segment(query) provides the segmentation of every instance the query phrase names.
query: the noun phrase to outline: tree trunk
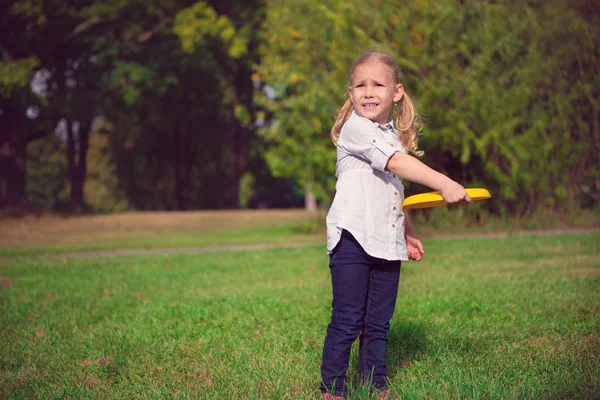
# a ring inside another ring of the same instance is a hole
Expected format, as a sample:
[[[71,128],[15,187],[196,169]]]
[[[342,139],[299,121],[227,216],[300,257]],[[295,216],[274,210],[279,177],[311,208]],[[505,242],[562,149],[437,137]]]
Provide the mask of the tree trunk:
[[[181,164],[182,162],[180,155],[180,147],[181,149],[180,140],[180,127],[179,118],[176,118],[173,134],[173,146],[174,162],[175,194],[175,210],[184,210],[184,204],[182,193],[182,185],[183,187],[181,170],[182,170]]]
[[[249,144],[255,133],[255,128],[247,121],[239,121],[236,116],[235,110],[236,106],[243,106],[247,112],[250,119],[253,120],[255,115],[253,96],[254,92],[254,85],[251,77],[253,72],[252,68],[252,64],[258,61],[256,57],[257,53],[258,41],[256,33],[258,31],[258,20],[253,24],[257,29],[252,30],[253,34],[248,43],[248,53],[252,55],[249,59],[241,59],[234,63],[233,70],[233,75],[229,83],[235,94],[235,100],[231,105],[231,112],[232,116],[229,123],[229,160],[230,164],[229,171],[229,179],[225,204],[227,208],[240,208],[239,195],[240,183],[246,164],[248,148]]]
[[[67,120],[67,153],[71,192],[71,210],[76,213],[81,213],[85,210],[84,195],[83,191],[87,172],[87,155],[89,144],[89,135],[91,127],[91,120],[81,121],[76,133],[74,129],[74,122]]]
[[[244,106],[250,115],[254,115],[253,110],[253,88],[251,78],[251,70],[248,65],[243,64],[238,67],[234,77],[233,86],[236,93],[237,102],[231,105],[231,112],[232,116],[229,122],[229,180],[225,206],[226,208],[235,209],[239,208],[239,192],[241,179],[246,162],[248,144],[252,129],[248,126],[244,126],[235,116],[235,110],[236,106]]]
[[[27,142],[23,141],[18,141],[13,143],[7,142],[3,143],[0,149],[0,207],[15,206],[28,207],[29,205],[26,183]]]
[[[308,211],[316,211],[317,209],[317,202],[315,197],[313,193],[309,184],[305,189],[305,209]]]
[[[180,132],[176,133],[175,166],[175,173],[176,185],[175,189],[176,205],[176,210],[183,211],[188,209],[189,197],[189,157],[186,156],[187,151],[185,141],[180,140]]]
[[[191,105],[194,100],[187,97],[186,94],[179,91],[178,97],[183,104],[183,108],[177,109],[182,115],[175,115],[174,134],[174,146],[173,153],[175,157],[174,161],[175,165],[175,174],[176,184],[175,191],[176,209],[182,211],[189,209],[190,193],[190,180],[193,160],[192,147],[192,131],[186,122],[186,117],[192,114]]]
[[[248,132],[247,129],[240,126],[238,121],[233,118],[230,123],[229,150],[229,174],[228,187],[225,205],[226,208],[233,209],[239,208],[239,187],[243,171],[242,170],[245,163]]]
[[[29,129],[24,121],[26,111],[9,100],[2,104],[3,112],[0,116],[0,207],[15,206],[20,206],[26,208],[30,205],[28,197],[26,181],[27,151],[27,146],[29,142],[45,136],[45,131],[41,129],[34,131]]]

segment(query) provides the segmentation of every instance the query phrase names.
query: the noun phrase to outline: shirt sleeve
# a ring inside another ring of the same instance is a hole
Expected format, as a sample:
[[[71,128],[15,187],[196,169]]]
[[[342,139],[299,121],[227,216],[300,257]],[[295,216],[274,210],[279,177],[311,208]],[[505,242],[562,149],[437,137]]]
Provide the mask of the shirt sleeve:
[[[337,145],[345,150],[350,154],[365,160],[371,164],[372,168],[384,172],[388,172],[385,168],[389,159],[398,149],[392,144],[385,141],[383,134],[379,128],[369,120],[353,114],[342,127]]]

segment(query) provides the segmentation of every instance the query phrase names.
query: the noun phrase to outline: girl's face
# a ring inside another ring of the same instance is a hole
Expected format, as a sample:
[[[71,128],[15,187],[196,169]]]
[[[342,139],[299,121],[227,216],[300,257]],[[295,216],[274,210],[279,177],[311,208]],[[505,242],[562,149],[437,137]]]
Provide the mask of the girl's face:
[[[383,63],[374,61],[357,65],[353,72],[351,85],[348,89],[350,98],[356,111],[362,116],[380,124],[387,123],[394,103],[400,100],[404,93],[403,86],[396,83],[391,68]]]

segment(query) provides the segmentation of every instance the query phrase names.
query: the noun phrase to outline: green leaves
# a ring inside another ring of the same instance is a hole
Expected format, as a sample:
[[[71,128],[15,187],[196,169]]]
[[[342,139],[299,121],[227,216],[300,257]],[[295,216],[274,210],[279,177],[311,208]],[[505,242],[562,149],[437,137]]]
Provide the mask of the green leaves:
[[[62,202],[66,202],[68,198],[67,185],[67,163],[64,153],[66,149],[65,143],[56,135],[51,135],[30,143],[29,142],[28,149],[29,158],[27,168],[27,190],[29,194],[29,199],[32,204],[43,207],[53,207]]]
[[[174,31],[180,37],[182,49],[188,53],[192,53],[197,45],[203,41],[205,37],[211,37],[220,40],[227,48],[228,54],[233,58],[239,58],[247,54],[249,37],[247,29],[236,30],[232,22],[227,15],[220,15],[209,5],[203,1],[199,1],[193,5],[178,12],[175,21]]]
[[[31,80],[33,74],[40,63],[38,58],[34,57],[30,57],[11,61],[6,61],[0,60],[0,96],[5,98],[9,97],[12,91],[16,88],[21,88],[27,86]]]
[[[273,115],[276,122],[261,129],[259,133],[268,143],[266,158],[273,175],[293,178],[304,187],[311,187],[317,197],[323,200],[330,200],[335,181],[335,148],[329,138],[329,131],[339,108],[346,99],[348,67],[351,63],[357,49],[364,48],[370,44],[374,25],[359,16],[374,13],[365,6],[352,2],[336,1],[312,2],[268,2],[261,49],[261,63],[258,67],[258,74],[265,85],[273,91],[257,93],[255,101],[268,109]]]
[[[380,0],[376,4],[355,0],[268,0],[264,2],[170,1],[166,2],[117,0],[76,3],[60,1],[20,0],[6,6],[2,21],[7,26],[22,27],[8,32],[0,62],[0,97],[5,115],[22,115],[23,133],[10,132],[27,139],[46,122],[52,127],[62,118],[89,120],[100,113],[115,122],[115,138],[111,138],[111,149],[122,154],[116,159],[133,164],[119,166],[119,171],[155,171],[141,189],[132,189],[130,196],[149,199],[159,208],[172,202],[174,184],[199,205],[202,194],[187,193],[191,181],[224,189],[215,177],[223,171],[239,177],[246,166],[246,154],[261,159],[263,150],[273,176],[292,178],[306,188],[310,187],[321,200],[329,200],[334,190],[335,151],[328,134],[337,113],[346,98],[349,69],[356,57],[372,44],[386,44],[400,66],[401,81],[423,115],[425,128],[421,143],[428,164],[466,185],[483,184],[495,194],[490,207],[526,216],[539,207],[556,208],[563,197],[580,204],[596,204],[600,191],[597,168],[600,158],[600,72],[597,61],[600,53],[600,19],[589,0],[502,3],[466,0],[459,5],[429,0],[403,2]],[[28,85],[38,69],[48,73],[47,105],[35,121],[23,116],[30,106],[41,103]],[[130,173],[131,186],[141,179]],[[207,129],[197,136],[200,124]],[[196,158],[211,161],[196,164]],[[135,151],[126,144],[135,142]]]
[[[145,88],[158,89],[159,92],[164,90],[163,86],[167,86],[171,83],[177,83],[172,78],[162,83],[159,79],[157,69],[152,66],[140,64],[136,62],[130,62],[117,60],[115,64],[110,76],[110,83],[112,87],[119,88],[126,104],[131,105],[136,104]]]
[[[269,142],[268,161],[274,173],[306,182],[308,175],[318,182],[324,193],[333,193],[333,186],[329,177],[333,174],[335,150],[330,144],[327,132],[344,100],[347,76],[352,62],[368,45],[377,42],[389,45],[400,67],[402,82],[424,116],[425,128],[421,145],[426,151],[428,163],[468,186],[473,182],[482,182],[495,194],[492,206],[522,215],[531,213],[539,206],[555,207],[559,197],[584,195],[579,186],[585,179],[594,180],[589,172],[586,179],[580,171],[593,170],[591,160],[598,162],[600,129],[591,126],[599,126],[600,94],[592,88],[600,86],[600,73],[594,65],[600,51],[598,17],[582,16],[576,8],[557,1],[513,5],[466,1],[460,8],[448,3],[423,1],[411,2],[400,8],[392,1],[381,1],[377,8],[364,6],[362,1],[269,2],[259,72],[265,84],[274,89],[277,97],[268,99],[261,93],[257,99],[274,114],[277,123],[261,131]],[[283,160],[298,156],[297,163]],[[315,164],[321,169],[306,173]],[[591,147],[579,146],[580,142],[590,143]]]

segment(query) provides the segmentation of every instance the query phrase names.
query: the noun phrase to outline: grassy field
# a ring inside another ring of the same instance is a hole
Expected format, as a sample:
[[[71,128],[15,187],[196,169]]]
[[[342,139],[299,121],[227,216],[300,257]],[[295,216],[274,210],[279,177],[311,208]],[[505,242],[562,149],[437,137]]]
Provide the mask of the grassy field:
[[[25,257],[0,260],[0,398],[46,398],[143,399],[186,398],[217,399],[318,399],[320,352],[330,312],[331,293],[326,255],[322,245],[293,249],[209,252],[194,254],[146,255],[72,259]],[[403,265],[398,301],[390,333],[389,362],[391,383],[399,398],[539,399],[543,398],[600,398],[600,233],[568,235],[426,240],[426,259],[420,263],[408,262]],[[291,241],[286,226],[265,235],[283,242]],[[16,254],[36,254],[44,247],[31,241]],[[98,235],[98,227],[81,226],[81,235]],[[77,248],[73,241],[51,249],[56,252]],[[15,254],[16,242],[11,246],[3,245],[3,254]],[[356,383],[356,361],[354,352],[350,374]],[[367,398],[364,390],[355,389],[352,398]],[[229,238],[226,229],[217,238]],[[305,224],[301,217],[292,224]],[[243,229],[234,225],[229,232]]]
[[[319,244],[324,242],[325,232],[325,211],[307,212],[303,210],[233,210],[227,211],[151,212],[133,212],[103,215],[66,216],[48,215],[37,218],[32,216],[22,219],[0,218],[0,257],[47,254],[55,254],[65,252],[101,252],[132,249],[171,249],[258,244],[286,245],[291,244]],[[452,209],[440,208],[434,209],[427,222],[420,210],[412,211],[418,233],[425,238],[446,237],[450,235],[482,235],[502,233],[512,235],[539,229],[552,230],[598,230],[600,226],[600,211],[587,210],[567,216],[542,215],[523,221],[484,216],[475,221],[479,203]]]
[[[13,219],[0,220],[0,256],[51,254],[72,252],[108,251],[118,249],[138,249],[187,248],[205,246],[221,246],[245,244],[287,244],[291,241],[295,243],[314,244],[324,242],[324,216],[322,212],[307,212],[303,210],[236,210],[229,211],[151,212],[137,212],[101,215],[64,217],[53,215],[39,218]]]

